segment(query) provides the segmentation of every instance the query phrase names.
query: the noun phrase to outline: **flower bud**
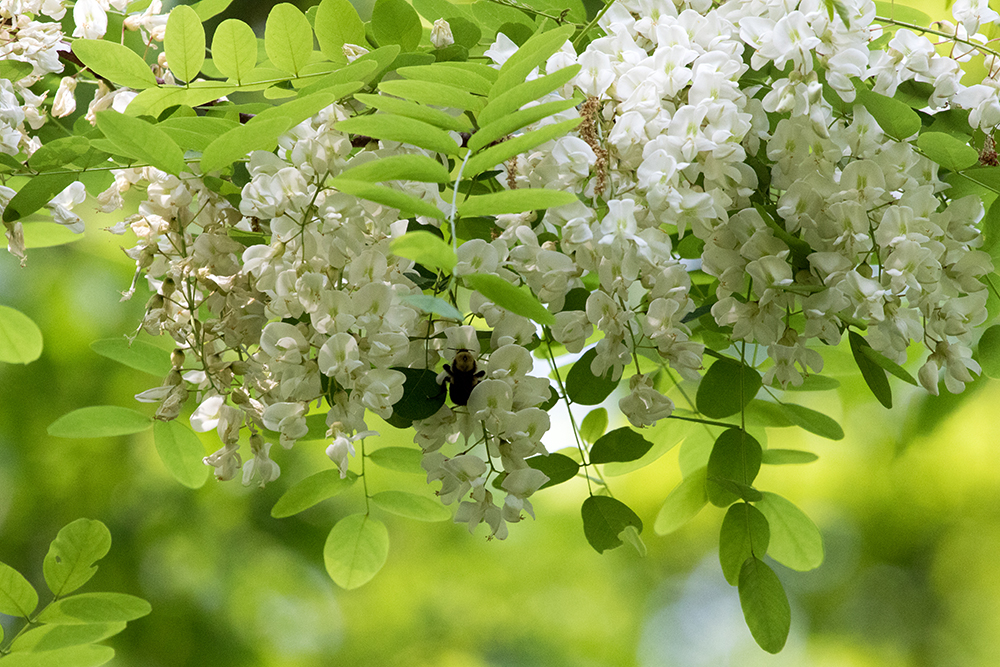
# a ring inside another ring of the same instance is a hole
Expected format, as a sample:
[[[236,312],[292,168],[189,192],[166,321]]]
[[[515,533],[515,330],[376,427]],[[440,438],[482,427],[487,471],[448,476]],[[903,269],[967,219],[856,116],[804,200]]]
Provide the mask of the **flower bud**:
[[[76,110],[75,90],[77,86],[77,80],[73,77],[64,77],[61,80],[53,102],[52,113],[53,117],[64,117],[70,115]]]
[[[430,41],[436,49],[441,49],[454,44],[454,39],[450,25],[445,19],[441,18],[436,20],[431,28]]]

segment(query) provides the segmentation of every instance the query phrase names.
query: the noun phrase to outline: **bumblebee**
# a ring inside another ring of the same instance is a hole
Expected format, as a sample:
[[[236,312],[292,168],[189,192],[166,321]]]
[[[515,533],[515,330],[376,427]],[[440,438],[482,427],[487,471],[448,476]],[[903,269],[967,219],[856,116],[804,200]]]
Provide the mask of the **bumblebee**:
[[[485,375],[485,371],[477,371],[477,362],[472,352],[466,349],[459,349],[456,354],[452,364],[444,364],[445,375],[444,382],[450,384],[449,395],[453,404],[457,406],[466,406],[473,389]]]

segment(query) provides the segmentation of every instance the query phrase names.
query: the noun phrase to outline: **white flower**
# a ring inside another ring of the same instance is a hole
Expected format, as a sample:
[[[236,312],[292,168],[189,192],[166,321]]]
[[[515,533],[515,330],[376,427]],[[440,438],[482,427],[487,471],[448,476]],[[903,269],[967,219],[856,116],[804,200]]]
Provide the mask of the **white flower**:
[[[106,33],[108,25],[106,10],[98,0],[77,0],[74,5],[73,14],[73,19],[76,26],[72,34],[75,37],[81,37],[87,39],[101,39]]]
[[[74,93],[77,85],[76,77],[62,77],[52,105],[52,115],[55,117],[64,117],[72,114],[76,109],[76,102]]]
[[[430,40],[433,46],[437,49],[441,49],[454,44],[454,39],[450,25],[446,19],[436,19],[431,28]]]

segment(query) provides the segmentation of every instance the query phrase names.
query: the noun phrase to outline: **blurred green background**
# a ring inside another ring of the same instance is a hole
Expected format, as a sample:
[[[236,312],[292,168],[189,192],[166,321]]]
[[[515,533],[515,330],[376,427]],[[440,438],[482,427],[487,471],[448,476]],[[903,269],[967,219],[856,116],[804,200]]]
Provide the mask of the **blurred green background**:
[[[1000,472],[998,461],[997,384],[981,379],[960,396],[927,397],[893,379],[896,407],[886,411],[869,396],[845,350],[829,355],[826,373],[842,379],[840,391],[794,397],[840,420],[847,438],[835,443],[794,430],[769,430],[769,446],[808,449],[821,457],[807,466],[764,468],[756,486],[783,494],[804,508],[824,532],[827,558],[815,572],[797,573],[772,563],[788,590],[793,610],[791,637],[783,653],[772,657],[757,648],[744,624],[736,591],[724,582],[715,552],[723,511],[709,506],[690,524],[666,538],[652,535],[651,526],[662,501],[679,480],[677,447],[652,466],[612,481],[612,489],[643,518],[648,555],[643,559],[627,546],[600,556],[585,542],[579,510],[586,490],[575,482],[540,492],[534,499],[538,519],[513,526],[507,541],[489,541],[459,525],[417,523],[374,511],[390,528],[389,562],[370,584],[351,592],[338,589],[323,571],[322,550],[327,532],[340,517],[362,510],[361,486],[290,519],[272,520],[269,509],[289,485],[330,464],[320,443],[302,443],[290,452],[273,450],[283,476],[264,490],[211,481],[195,492],[173,482],[156,455],[150,434],[99,440],[64,440],[47,436],[46,426],[66,412],[89,405],[122,405],[152,412],[131,397],[161,381],[110,362],[90,351],[91,341],[135,331],[147,296],[143,283],[132,301],[119,303],[134,268],[118,247],[130,241],[101,231],[116,220],[93,215],[81,242],[30,251],[27,269],[0,252],[0,302],[32,316],[45,333],[43,358],[27,366],[0,365],[0,558],[42,589],[41,561],[60,527],[81,516],[106,522],[115,542],[87,589],[128,592],[149,599],[154,610],[111,641],[121,666],[401,665],[446,667],[787,665],[881,667],[994,666],[1000,655]],[[369,468],[371,489],[403,488],[431,496],[422,477]],[[412,446],[407,434],[387,428],[369,446]],[[218,447],[212,432],[204,438],[207,453]],[[227,15],[249,17],[236,5]]]

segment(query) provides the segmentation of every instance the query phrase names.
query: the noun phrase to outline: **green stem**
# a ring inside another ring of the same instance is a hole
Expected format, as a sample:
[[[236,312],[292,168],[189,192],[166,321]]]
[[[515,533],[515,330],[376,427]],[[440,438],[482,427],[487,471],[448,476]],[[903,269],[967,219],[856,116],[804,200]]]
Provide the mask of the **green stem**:
[[[932,28],[897,20],[889,17],[875,16],[873,20],[883,23],[889,24],[939,36],[954,42],[964,44],[982,52],[991,54],[1000,57],[1000,52],[990,49],[970,40],[961,38]]]

